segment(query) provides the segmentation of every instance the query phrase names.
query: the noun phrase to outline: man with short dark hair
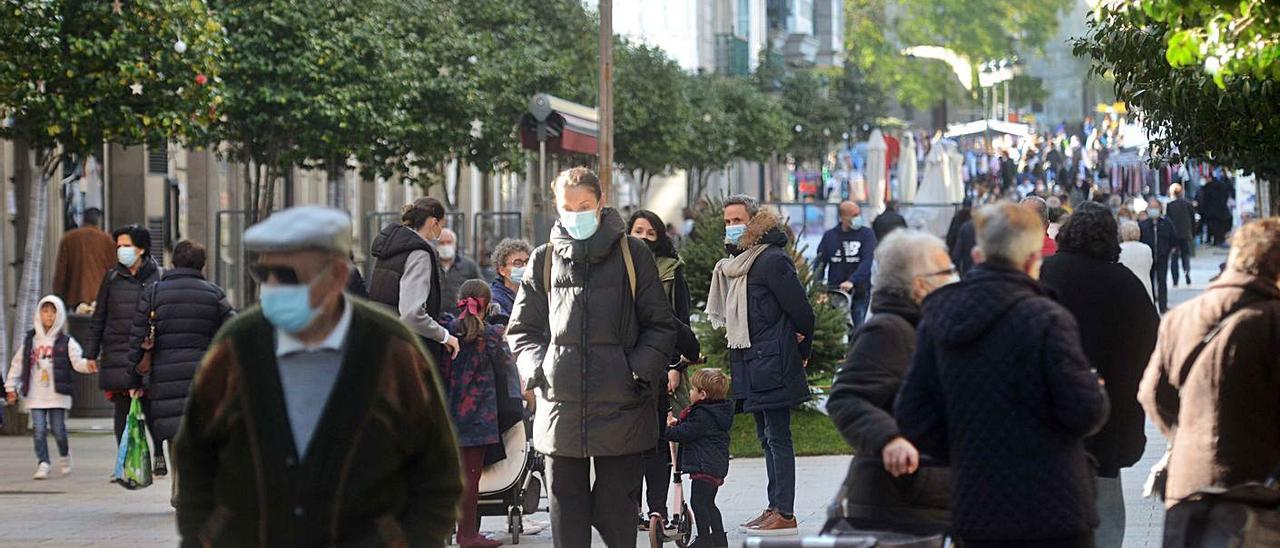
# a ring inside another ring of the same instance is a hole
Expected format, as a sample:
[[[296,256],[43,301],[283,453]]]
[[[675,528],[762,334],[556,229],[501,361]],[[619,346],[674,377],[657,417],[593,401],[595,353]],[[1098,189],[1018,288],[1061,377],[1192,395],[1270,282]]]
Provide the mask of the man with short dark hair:
[[[881,242],[895,229],[908,227],[907,223],[903,216],[898,212],[898,203],[892,200],[887,202],[885,211],[875,218],[872,224],[872,228],[877,242]]]
[[[90,208],[84,211],[83,225],[66,233],[62,238],[58,248],[52,292],[62,298],[70,311],[74,311],[78,304],[94,302],[104,275],[116,262],[115,242],[99,225],[102,210]]]
[[[221,330],[198,370],[175,446],[182,485],[177,498],[177,523],[183,546],[444,546],[454,527],[462,485],[458,448],[437,375],[414,332],[383,308],[343,294],[349,275],[350,221],[345,211],[309,206],[282,210],[244,232],[244,246],[255,258],[250,272],[261,285],[261,306],[248,309]]]
[[[1175,183],[1169,186],[1169,194],[1172,199],[1165,206],[1166,216],[1174,226],[1174,233],[1173,250],[1178,255],[1171,262],[1173,284],[1176,289],[1179,283],[1179,258],[1181,261],[1182,271],[1185,272],[1185,280],[1187,285],[1191,284],[1190,272],[1191,268],[1190,263],[1193,240],[1195,232],[1195,206],[1184,197],[1184,190],[1181,184]]]
[[[1233,487],[1248,482],[1262,482],[1270,478],[1280,460],[1280,407],[1280,365],[1275,356],[1280,344],[1280,249],[1280,219],[1271,218],[1244,225],[1233,236],[1225,271],[1199,296],[1172,310],[1161,322],[1157,346],[1140,385],[1138,397],[1148,416],[1172,441],[1165,494],[1166,505],[1172,505],[1204,489]]]

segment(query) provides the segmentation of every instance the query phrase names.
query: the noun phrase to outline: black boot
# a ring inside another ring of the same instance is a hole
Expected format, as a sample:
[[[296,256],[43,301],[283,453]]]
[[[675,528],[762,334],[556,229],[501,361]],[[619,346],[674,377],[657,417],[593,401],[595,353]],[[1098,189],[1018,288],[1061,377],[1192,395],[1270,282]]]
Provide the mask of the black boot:
[[[158,455],[154,457],[153,470],[153,475],[156,477],[165,477],[168,473],[167,464],[164,455]]]
[[[728,548],[727,533],[721,533],[716,534],[699,535],[687,548]]]

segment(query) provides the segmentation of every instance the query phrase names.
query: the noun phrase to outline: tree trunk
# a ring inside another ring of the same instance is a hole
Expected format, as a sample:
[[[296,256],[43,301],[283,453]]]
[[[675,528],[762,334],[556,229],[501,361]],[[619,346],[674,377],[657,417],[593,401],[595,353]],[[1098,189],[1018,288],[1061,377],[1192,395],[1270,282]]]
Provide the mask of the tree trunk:
[[[23,318],[30,319],[34,317],[34,309],[40,297],[42,262],[49,214],[48,191],[50,181],[56,174],[62,158],[56,151],[44,151],[48,156],[43,160],[39,181],[31,191],[29,198],[26,238],[24,254],[23,273],[16,296],[17,309],[13,332],[12,348],[20,348],[27,328]]]

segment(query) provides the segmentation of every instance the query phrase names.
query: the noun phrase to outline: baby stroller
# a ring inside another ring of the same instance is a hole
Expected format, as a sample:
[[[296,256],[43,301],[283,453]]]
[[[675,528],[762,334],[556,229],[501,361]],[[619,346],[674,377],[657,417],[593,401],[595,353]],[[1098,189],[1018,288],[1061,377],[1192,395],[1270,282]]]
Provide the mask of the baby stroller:
[[[679,466],[679,444],[675,442],[670,442],[671,459],[673,470],[674,503],[671,507],[676,509],[669,521],[669,527],[664,528],[663,518],[660,514],[652,513],[649,517],[650,548],[661,548],[665,542],[673,541],[679,548],[686,548],[690,543],[693,532],[693,515],[684,498],[682,479],[682,473]]]
[[[482,473],[479,485],[477,519],[486,516],[507,516],[508,530],[512,538],[512,544],[518,544],[520,536],[523,532],[523,515],[539,512],[544,474],[544,457],[532,449],[528,440],[525,421],[519,421],[503,433],[502,442],[505,449],[506,458],[486,467]]]

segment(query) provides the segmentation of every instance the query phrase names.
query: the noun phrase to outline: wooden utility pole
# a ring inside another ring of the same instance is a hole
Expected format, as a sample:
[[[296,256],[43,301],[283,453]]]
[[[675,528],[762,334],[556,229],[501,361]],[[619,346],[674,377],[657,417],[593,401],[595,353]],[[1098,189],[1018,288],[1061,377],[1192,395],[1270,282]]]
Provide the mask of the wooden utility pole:
[[[611,187],[613,155],[613,81],[612,77],[613,69],[612,12],[612,0],[599,0],[600,35],[599,40],[600,64],[600,74],[598,100],[598,115],[599,125],[598,148],[599,163],[598,174],[602,189],[606,199],[611,198]]]

